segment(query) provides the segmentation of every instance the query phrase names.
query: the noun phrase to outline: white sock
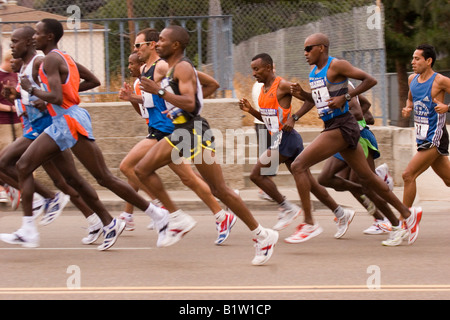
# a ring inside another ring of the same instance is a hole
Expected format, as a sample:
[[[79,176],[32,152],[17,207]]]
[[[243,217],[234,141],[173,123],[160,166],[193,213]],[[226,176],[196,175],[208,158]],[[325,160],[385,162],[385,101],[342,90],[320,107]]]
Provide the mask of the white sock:
[[[28,232],[37,232],[36,225],[35,227],[34,217],[30,216],[24,216],[22,220],[22,229],[23,229]]]
[[[267,231],[260,225],[258,225],[258,227],[256,229],[252,230],[252,236],[257,239],[265,238],[267,234]]]
[[[338,206],[333,212],[338,219],[342,218],[344,215],[344,209],[340,206]]]
[[[217,213],[214,215],[216,220],[216,222],[220,223],[224,221],[226,217],[226,213],[223,209],[221,210]]]
[[[99,226],[99,227],[103,226],[103,225],[100,219],[96,213],[94,213],[92,214],[86,218],[88,223],[88,226],[94,226],[92,227]]]
[[[156,221],[158,221],[163,218],[163,216],[162,209],[156,206],[152,203],[150,203],[148,208],[146,209],[145,213],[152,219]]]

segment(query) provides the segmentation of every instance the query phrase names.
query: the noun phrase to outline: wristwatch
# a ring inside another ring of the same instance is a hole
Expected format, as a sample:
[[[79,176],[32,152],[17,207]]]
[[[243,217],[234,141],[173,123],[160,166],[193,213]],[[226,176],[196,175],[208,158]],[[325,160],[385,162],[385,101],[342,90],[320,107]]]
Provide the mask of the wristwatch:
[[[158,93],[158,96],[162,98],[164,95],[166,91],[164,90],[166,89],[159,89],[157,95]]]
[[[350,94],[348,93],[345,94],[345,99],[348,101],[350,101],[352,98]]]
[[[299,120],[299,116],[297,114],[293,114],[292,117],[294,121],[298,121]]]
[[[450,113],[450,103],[446,106],[448,106],[448,111],[446,112]]]

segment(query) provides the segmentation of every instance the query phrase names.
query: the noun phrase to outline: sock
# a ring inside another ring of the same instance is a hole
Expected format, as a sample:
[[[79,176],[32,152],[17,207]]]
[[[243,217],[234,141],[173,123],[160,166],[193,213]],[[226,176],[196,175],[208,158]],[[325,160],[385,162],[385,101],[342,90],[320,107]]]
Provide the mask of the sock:
[[[98,225],[99,227],[103,226],[103,225],[100,219],[96,213],[94,213],[92,214],[86,218],[89,226],[96,226]]]
[[[344,214],[344,211],[342,207],[340,206],[338,206],[333,212],[338,219],[342,218]]]
[[[220,223],[224,221],[226,217],[226,212],[224,210],[220,210],[219,212],[214,215],[215,216],[216,222]]]
[[[145,213],[152,219],[156,221],[158,221],[163,218],[164,214],[162,213],[162,209],[156,206],[152,203],[150,203],[148,208],[146,209]]]
[[[263,238],[267,235],[267,231],[260,225],[258,225],[258,227],[256,229],[252,230],[252,234],[253,238],[259,239]]]
[[[128,220],[132,220],[133,214],[129,213],[124,211],[125,212],[123,212],[119,215],[127,219]]]
[[[29,232],[29,231],[33,232],[37,232],[36,225],[35,227],[34,217],[30,216],[24,216],[22,220],[22,227],[25,231]]]

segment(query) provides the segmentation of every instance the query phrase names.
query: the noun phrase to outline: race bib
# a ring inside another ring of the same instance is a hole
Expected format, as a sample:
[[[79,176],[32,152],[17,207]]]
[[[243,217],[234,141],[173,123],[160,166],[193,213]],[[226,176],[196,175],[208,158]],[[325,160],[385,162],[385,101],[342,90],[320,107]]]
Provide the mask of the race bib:
[[[429,126],[428,118],[426,117],[422,117],[416,116],[418,117],[414,117],[416,134],[416,138],[420,140],[426,140],[428,134]]]
[[[333,111],[328,107],[328,102],[326,101],[330,99],[330,97],[329,92],[324,79],[320,79],[310,82],[310,84],[312,91],[312,97],[318,110],[319,116],[321,116],[329,113]]]
[[[279,131],[279,123],[278,119],[277,110],[273,109],[260,108],[260,112],[263,120],[267,128],[270,132],[274,133]]]

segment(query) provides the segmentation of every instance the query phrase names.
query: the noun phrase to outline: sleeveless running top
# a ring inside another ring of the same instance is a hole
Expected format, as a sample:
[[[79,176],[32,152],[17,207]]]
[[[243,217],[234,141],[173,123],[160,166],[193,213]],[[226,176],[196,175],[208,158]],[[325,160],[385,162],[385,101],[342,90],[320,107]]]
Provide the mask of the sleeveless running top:
[[[264,122],[268,130],[272,134],[281,131],[283,126],[286,122],[290,115],[291,111],[291,106],[287,109],[282,108],[279,103],[277,97],[277,91],[279,84],[282,79],[281,77],[276,77],[273,83],[267,92],[264,92],[264,85],[262,88],[258,99],[258,103],[260,108],[260,112]]]
[[[203,100],[202,87],[198,78],[196,69],[192,63],[187,57],[183,57],[180,61],[176,63],[174,67],[169,70],[165,78],[162,80],[161,87],[173,94],[180,95],[178,81],[173,78],[174,71],[177,64],[183,61],[186,61],[191,64],[194,70],[197,80],[197,87],[195,108],[192,113],[179,108],[166,101],[166,106],[169,111],[169,114],[174,124],[176,125],[185,123],[192,119],[196,116],[200,114],[203,107]]]
[[[134,82],[133,87],[134,93],[137,95],[142,96],[142,93],[140,87],[140,80],[138,77]],[[143,119],[146,119],[146,123],[148,124],[148,113],[146,107],[145,109],[141,103],[138,104],[140,112],[140,113]]]
[[[310,85],[312,90],[312,96],[315,102],[319,115],[324,122],[348,112],[349,108],[348,102],[346,101],[342,109],[329,109],[327,100],[333,97],[339,96],[348,93],[348,79],[338,83],[333,83],[327,80],[327,73],[332,60],[337,59],[333,57],[329,57],[326,66],[322,69],[318,71],[316,66],[314,67],[309,76]]]
[[[147,112],[148,116],[148,126],[150,127],[166,133],[172,133],[174,129],[174,126],[171,119],[167,117],[167,115],[161,113],[167,110],[165,100],[157,95],[148,93],[146,92],[142,92],[143,101],[143,105]],[[162,59],[157,59],[148,70],[142,73],[142,77],[146,77],[149,79],[154,80],[154,74],[157,63]]]
[[[21,104],[26,109],[21,112],[26,111],[29,122],[33,122],[45,116],[49,116],[48,110],[42,111],[34,107],[33,103],[39,98],[33,95],[30,96],[28,92],[24,90],[20,87]],[[34,88],[40,89],[40,85],[34,81],[33,74],[33,66],[37,57],[44,57],[44,55],[38,52],[31,60],[27,65],[23,65],[19,72],[19,85],[22,77],[26,77]]]
[[[439,147],[441,139],[445,130],[446,120],[446,113],[442,114],[437,113],[434,109],[436,105],[433,101],[431,93],[433,83],[437,74],[438,73],[434,73],[431,78],[423,83],[419,83],[418,80],[419,75],[415,76],[410,85],[410,90],[413,98],[414,112],[414,118],[416,133],[416,141],[419,145],[425,142],[430,142],[435,146]]]
[[[54,49],[50,52],[54,52],[60,55],[64,60],[68,68],[68,73],[66,81],[62,85],[63,101],[61,105],[48,104],[48,108],[51,116],[55,116],[63,113],[64,109],[67,109],[74,105],[78,105],[80,103],[80,99],[78,91],[79,90],[80,78],[78,70],[76,64],[73,60],[68,54],[61,51],[57,49]],[[43,63],[42,63],[39,70],[39,74],[42,86],[45,91],[49,92],[52,90],[49,86],[48,79],[43,67]]]

